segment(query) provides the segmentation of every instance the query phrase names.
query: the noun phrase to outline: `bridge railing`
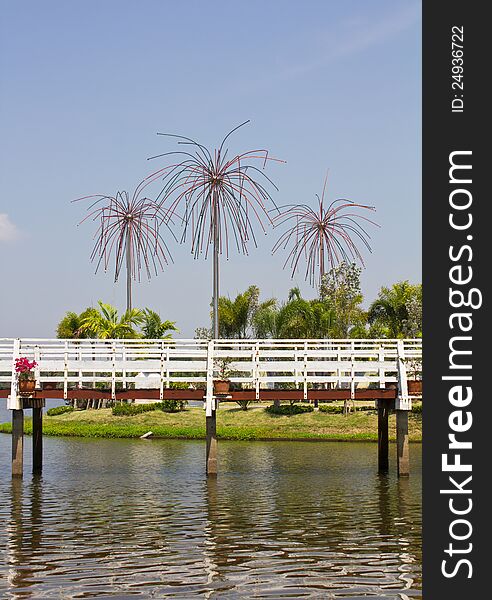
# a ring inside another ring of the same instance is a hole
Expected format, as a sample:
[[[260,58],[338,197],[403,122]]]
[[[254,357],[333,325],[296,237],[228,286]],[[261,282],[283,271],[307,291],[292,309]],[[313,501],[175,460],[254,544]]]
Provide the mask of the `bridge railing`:
[[[358,339],[293,339],[204,340],[176,339],[168,340],[120,339],[114,340],[6,339],[0,339],[0,387],[11,387],[9,407],[14,409],[19,403],[14,366],[16,358],[23,356],[38,363],[35,373],[37,386],[49,383],[63,386],[65,398],[69,389],[103,385],[111,388],[113,398],[117,389],[159,387],[161,399],[164,389],[175,383],[205,388],[208,411],[214,405],[213,380],[217,375],[220,361],[225,358],[231,381],[256,390],[257,399],[260,389],[278,387],[302,389],[306,399],[309,386],[319,384],[339,388],[350,388],[353,395],[357,387],[384,387],[392,382],[398,385],[401,408],[409,405],[407,386],[408,363],[422,360],[422,339],[380,339],[376,340]]]

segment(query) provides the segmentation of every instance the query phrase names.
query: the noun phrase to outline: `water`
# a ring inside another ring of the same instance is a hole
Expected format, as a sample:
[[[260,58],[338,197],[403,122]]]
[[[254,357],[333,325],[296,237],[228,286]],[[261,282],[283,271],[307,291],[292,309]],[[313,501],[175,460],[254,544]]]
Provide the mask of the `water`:
[[[6,408],[7,404],[7,400],[2,398],[0,401],[0,423],[11,421],[11,411]],[[65,401],[62,399],[46,399],[45,402],[46,405],[42,412],[45,413],[49,409],[56,406],[65,405]],[[31,417],[31,412],[32,411],[28,410],[24,413],[26,417]]]
[[[412,475],[409,480],[398,480],[392,471],[388,477],[376,475],[376,445],[363,443],[219,442],[219,478],[208,482],[204,476],[204,442],[151,440],[90,440],[45,438],[45,468],[42,477],[33,478],[30,473],[30,438],[25,443],[26,474],[23,481],[11,481],[9,474],[10,436],[0,434],[0,523],[0,598],[174,597],[189,598],[373,598],[396,599],[421,598],[421,506],[420,445],[411,445]]]

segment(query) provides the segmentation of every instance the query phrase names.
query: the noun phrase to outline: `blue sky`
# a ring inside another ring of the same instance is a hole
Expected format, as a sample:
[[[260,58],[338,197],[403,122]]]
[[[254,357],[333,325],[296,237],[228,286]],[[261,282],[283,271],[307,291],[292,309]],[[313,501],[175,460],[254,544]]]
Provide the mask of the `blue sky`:
[[[94,225],[76,226],[84,216],[84,207],[69,201],[82,195],[130,190],[160,162],[147,163],[147,157],[176,148],[171,141],[155,135],[157,131],[176,132],[214,147],[228,130],[248,118],[252,121],[231,140],[231,152],[263,147],[288,163],[267,168],[279,189],[273,196],[277,204],[314,203],[329,168],[328,200],[343,197],[376,206],[379,229],[371,228],[373,254],[367,254],[361,284],[367,301],[374,299],[380,287],[404,279],[421,281],[421,2],[394,0],[249,1],[245,2],[218,1],[114,0],[3,2],[0,26],[0,174],[1,180],[0,219],[1,337],[54,337],[56,324],[67,309],[79,311],[101,299],[125,308],[124,283],[114,284],[111,273],[95,272],[89,260]],[[149,282],[145,278],[134,290],[134,305],[154,308],[165,318],[176,320],[182,337],[192,337],[195,327],[209,325],[212,261],[194,261],[187,246],[173,247],[174,264]],[[291,286],[299,285],[307,298],[315,295],[300,273],[292,280],[281,255],[270,256],[277,233],[270,230],[246,258],[235,254],[222,262],[221,293],[232,296],[254,283],[260,286],[262,296],[284,298]]]

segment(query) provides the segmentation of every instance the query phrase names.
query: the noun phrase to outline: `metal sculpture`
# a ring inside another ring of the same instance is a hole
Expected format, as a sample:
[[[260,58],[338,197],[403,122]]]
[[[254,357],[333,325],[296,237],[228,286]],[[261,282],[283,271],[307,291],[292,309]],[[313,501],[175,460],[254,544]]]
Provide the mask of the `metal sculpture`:
[[[250,121],[246,121],[226,134],[218,148],[211,151],[201,144],[190,138],[178,135],[159,133],[158,134],[178,139],[178,144],[191,146],[190,151],[173,151],[155,156],[148,160],[178,155],[179,161],[164,169],[164,186],[158,199],[162,205],[168,202],[167,219],[178,217],[183,227],[181,244],[191,235],[191,251],[196,259],[204,252],[207,259],[210,244],[213,248],[213,336],[217,339],[219,335],[218,310],[219,288],[219,257],[224,251],[228,259],[230,242],[233,237],[238,252],[247,254],[248,241],[252,241],[256,245],[253,222],[256,222],[266,234],[264,222],[272,223],[266,203],[275,204],[265,185],[270,184],[277,189],[271,180],[255,165],[255,161],[261,160],[264,168],[269,161],[284,162],[269,156],[267,150],[253,150],[229,157],[225,144],[230,135]],[[184,213],[178,215],[180,207]]]
[[[356,244],[356,238],[371,252],[368,233],[358,220],[378,226],[375,222],[358,213],[358,209],[375,211],[375,207],[359,204],[346,199],[338,199],[332,202],[325,209],[326,176],[321,197],[317,193],[318,205],[316,209],[304,204],[283,206],[273,220],[275,228],[288,223],[289,228],[282,234],[274,246],[272,252],[290,247],[290,251],[284,264],[284,269],[290,261],[293,277],[303,257],[306,261],[305,279],[313,286],[319,284],[327,270],[343,261],[348,262],[360,261],[364,265],[363,257]]]
[[[162,176],[163,169],[151,174],[138,185],[131,196],[125,191],[117,192],[115,196],[103,195],[91,195],[76,199],[71,202],[94,199],[88,208],[89,214],[78,224],[80,225],[87,220],[100,221],[94,237],[95,242],[91,255],[91,261],[96,261],[96,274],[102,263],[107,272],[113,251],[115,255],[115,282],[117,282],[124,264],[126,268],[127,282],[127,311],[132,309],[132,279],[140,281],[141,270],[144,269],[149,279],[167,264],[172,260],[170,251],[160,232],[162,222],[169,228],[167,216],[161,204],[142,195],[145,188],[151,183]]]

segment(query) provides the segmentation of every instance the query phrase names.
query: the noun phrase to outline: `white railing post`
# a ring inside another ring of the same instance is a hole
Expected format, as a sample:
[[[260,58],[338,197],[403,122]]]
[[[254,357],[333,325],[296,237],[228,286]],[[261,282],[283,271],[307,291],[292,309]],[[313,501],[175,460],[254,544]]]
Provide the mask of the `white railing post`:
[[[10,395],[7,402],[7,408],[11,410],[18,410],[22,409],[22,402],[20,397],[18,394],[18,387],[17,374],[15,370],[15,360],[20,357],[20,349],[21,343],[19,338],[13,340],[12,365],[11,388]]]
[[[127,371],[125,367],[126,366],[127,356],[126,347],[127,346],[123,345],[122,350],[122,358],[124,366],[123,370],[122,371],[122,387],[125,391],[127,387],[127,382],[126,378],[127,374]]]
[[[35,384],[36,388],[40,388],[41,387],[40,376],[40,349],[39,345],[35,345],[34,350],[34,359],[36,363],[36,366],[34,370],[35,376]]]
[[[163,399],[164,376],[164,342],[161,342],[160,357],[160,385],[159,389],[160,389],[159,395],[161,402]]]
[[[210,340],[208,343],[207,352],[207,382],[206,387],[205,406],[206,416],[212,416],[212,413],[215,408],[215,400],[213,394],[213,384],[214,362],[214,341]]]
[[[260,393],[259,370],[259,354],[260,352],[259,347],[259,343],[257,342],[254,347],[253,364],[253,377],[255,388],[255,398],[258,402],[260,398]]]
[[[167,347],[166,352],[166,388],[170,388],[170,379],[169,360],[170,356],[169,351],[169,347]]]
[[[83,375],[83,370],[82,372],[81,367],[79,367],[79,369],[78,376],[79,374],[78,388],[81,389],[83,388],[83,383],[82,379]],[[78,359],[81,366],[82,364],[82,348],[80,348],[78,354]]]
[[[63,382],[64,400],[66,400],[68,395],[67,393],[68,389],[68,343],[69,342],[65,341],[64,346],[64,377]]]
[[[115,343],[113,340],[112,347],[112,354],[111,358],[112,364],[112,370],[111,391],[111,395],[113,401],[116,397],[115,393],[116,389],[115,390],[116,376],[116,348]]]
[[[303,376],[303,399],[306,401],[308,398],[308,389],[307,385],[308,369],[307,345],[307,340],[305,343],[304,341],[304,355]]]
[[[351,374],[351,381],[350,385],[351,395],[351,400],[354,401],[355,399],[355,367],[354,362],[355,358],[354,351],[354,341],[351,341]]]
[[[398,383],[398,395],[396,399],[395,406],[396,410],[411,410],[411,400],[408,394],[408,389],[404,345],[403,340],[397,340],[397,361]]]
[[[381,388],[385,388],[386,386],[385,373],[385,369],[381,366],[380,365],[379,372],[379,387]],[[380,346],[379,349],[379,361],[380,363],[384,362],[385,355],[384,354],[384,350],[382,346]]]

